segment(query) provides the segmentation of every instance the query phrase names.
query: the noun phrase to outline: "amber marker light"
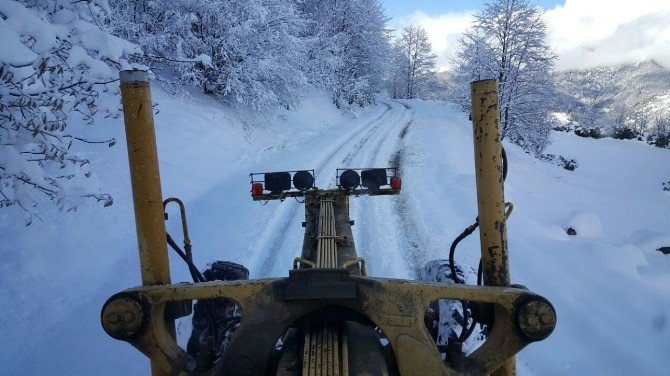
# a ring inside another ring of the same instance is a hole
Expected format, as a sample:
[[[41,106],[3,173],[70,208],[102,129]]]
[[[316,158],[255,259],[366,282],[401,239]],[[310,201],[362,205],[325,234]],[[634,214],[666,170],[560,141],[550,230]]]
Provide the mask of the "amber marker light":
[[[252,188],[251,190],[252,196],[256,197],[262,195],[263,193],[263,184],[261,183],[254,183],[252,184]]]

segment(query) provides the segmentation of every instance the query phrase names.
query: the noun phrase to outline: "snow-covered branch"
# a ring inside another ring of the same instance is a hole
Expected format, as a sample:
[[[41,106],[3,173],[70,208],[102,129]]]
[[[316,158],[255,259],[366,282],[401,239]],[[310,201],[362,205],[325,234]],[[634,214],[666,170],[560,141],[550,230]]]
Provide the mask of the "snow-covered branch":
[[[550,114],[555,95],[552,77],[554,63],[556,56],[551,50],[546,41],[546,26],[542,17],[542,10],[525,0],[496,0],[487,4],[484,10],[476,16],[473,24],[460,41],[460,49],[454,61],[456,67],[452,76],[454,89],[452,98],[466,110],[470,109],[468,83],[475,80],[494,78],[498,80],[500,100],[502,137],[506,137],[538,156],[549,142],[548,136],[552,126]]]
[[[130,67],[124,56],[141,52],[135,45],[113,36],[101,28],[109,19],[109,8],[105,0],[65,2],[47,1],[0,1],[0,39],[4,48],[0,51],[0,186],[2,193],[2,207],[17,207],[28,213],[27,224],[31,222],[42,202],[51,202],[61,210],[74,211],[85,198],[93,198],[108,206],[113,202],[112,198],[89,181],[92,174],[90,161],[77,155],[76,143],[102,143],[112,146],[116,141],[112,138],[101,140],[91,140],[79,133],[76,124],[92,124],[97,115],[118,116],[118,106],[110,107],[102,104],[101,93],[108,90],[107,85],[116,81],[118,69]]]

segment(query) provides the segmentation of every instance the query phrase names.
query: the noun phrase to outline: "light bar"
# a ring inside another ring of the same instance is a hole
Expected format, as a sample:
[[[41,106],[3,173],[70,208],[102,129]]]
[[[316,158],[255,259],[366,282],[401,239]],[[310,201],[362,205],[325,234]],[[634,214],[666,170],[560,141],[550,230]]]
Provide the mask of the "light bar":
[[[341,189],[349,191],[357,190],[360,186],[364,190],[375,191],[388,189],[399,190],[401,186],[401,182],[398,176],[398,167],[390,167],[388,168],[360,168],[338,169],[336,178],[337,186]]]
[[[264,196],[265,192],[269,191],[269,195],[280,196],[290,193],[303,192],[314,188],[314,170],[302,170],[298,171],[287,171],[273,172],[253,173],[249,174],[252,187],[252,197],[257,197]]]

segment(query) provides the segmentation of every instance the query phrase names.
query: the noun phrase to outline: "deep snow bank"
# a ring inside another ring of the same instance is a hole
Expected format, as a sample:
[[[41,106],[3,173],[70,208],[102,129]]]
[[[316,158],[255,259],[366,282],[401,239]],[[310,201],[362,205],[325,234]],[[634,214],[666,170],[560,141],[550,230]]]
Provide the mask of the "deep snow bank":
[[[93,147],[80,151],[96,163],[96,178],[113,196],[116,204],[104,209],[92,204],[74,213],[42,212],[43,222],[35,220],[30,227],[23,227],[22,213],[0,209],[0,295],[4,316],[0,323],[0,363],[6,365],[0,374],[19,375],[97,374],[104,369],[109,375],[126,374],[148,374],[148,364],[140,353],[124,343],[110,340],[100,327],[99,312],[105,300],[114,293],[140,283],[133,209],[122,119],[103,119],[92,128],[79,126],[87,136],[116,137],[117,145],[111,149]],[[246,251],[250,239],[239,240],[245,232],[241,224],[259,227],[242,214],[233,213],[229,207],[209,211],[210,205],[191,205],[203,196],[217,198],[228,203],[239,203],[250,215],[249,207],[256,208],[249,199],[248,173],[264,161],[276,159],[300,143],[332,130],[335,126],[346,126],[353,118],[341,113],[322,95],[313,92],[297,111],[275,110],[259,114],[228,108],[209,98],[195,94],[191,97],[171,97],[154,84],[152,96],[159,112],[155,118],[163,192],[164,197],[177,196],[186,201],[197,263],[200,267],[214,258],[233,258],[228,252],[233,247]],[[172,260],[173,281],[189,281],[188,273],[178,261]],[[213,239],[220,232],[227,242],[210,247],[211,254],[203,254],[203,239]],[[208,233],[198,230],[205,221],[216,221],[215,231]],[[178,239],[182,238],[176,221],[170,221],[167,228]],[[235,237],[225,236],[232,228],[241,235]]]
[[[549,153],[566,155],[579,161],[579,168],[571,172],[530,157],[513,145],[506,145],[510,168],[505,191],[507,200],[516,204],[508,225],[508,234],[512,279],[547,297],[557,308],[559,325],[551,337],[522,351],[518,361],[521,374],[547,375],[578,374],[591,375],[664,374],[670,363],[665,353],[670,343],[670,257],[662,255],[656,248],[670,244],[670,195],[662,190],[662,182],[670,180],[670,151],[651,147],[637,142],[587,139],[555,132]],[[474,167],[470,125],[465,115],[440,105],[415,102],[416,118],[404,142],[404,195],[410,197],[413,216],[422,228],[426,259],[446,258],[450,241],[475,219],[476,213]],[[478,234],[461,243],[457,257],[475,268],[478,261]],[[576,226],[577,236],[567,236],[567,225]]]
[[[402,107],[392,101],[366,110],[356,120],[342,115],[319,96],[307,102],[299,111],[280,111],[260,117],[233,111],[199,96],[193,101],[171,98],[154,89],[160,112],[156,118],[164,197],[175,195],[186,199],[196,264],[203,266],[212,259],[228,259],[249,265],[253,275],[278,275],[283,258],[263,272],[267,250],[276,246],[298,254],[302,240],[299,203],[289,201],[262,206],[249,200],[248,172],[324,167],[316,182],[327,184],[338,162],[385,163],[397,149],[404,179],[401,197],[352,201],[357,240],[373,275],[396,277],[415,274],[412,266],[447,256],[449,242],[477,217],[471,130],[465,114],[439,103],[407,101],[413,116],[390,110]],[[520,373],[538,375],[586,375],[663,374],[670,364],[665,352],[670,344],[670,258],[655,251],[660,245],[670,245],[670,196],[661,190],[661,183],[670,180],[670,151],[652,148],[635,142],[584,139],[557,132],[549,152],[577,159],[580,167],[573,173],[530,157],[511,145],[507,145],[510,167],[505,197],[516,205],[508,226],[512,279],[547,297],[555,304],[559,317],[557,330],[548,340],[529,346],[519,356]],[[121,121],[103,121],[96,131],[112,133],[121,142],[112,151],[98,155],[105,167],[97,177],[112,190],[116,204],[106,210],[90,207],[71,215],[52,215],[26,229],[5,212],[0,212],[0,297],[7,312],[0,324],[2,374],[109,374],[148,374],[148,361],[129,345],[107,338],[98,324],[99,309],[110,294],[139,283],[132,208]],[[457,259],[475,267],[478,260],[478,233],[460,244]],[[179,262],[172,263],[173,281],[188,281],[186,269]],[[387,247],[379,247],[379,231],[372,226],[385,226],[385,240],[397,243]],[[574,225],[579,235],[567,236],[565,227]],[[174,234],[180,233],[172,220],[167,227]],[[188,333],[187,324],[181,323],[179,333]],[[412,249],[410,254],[388,254]]]

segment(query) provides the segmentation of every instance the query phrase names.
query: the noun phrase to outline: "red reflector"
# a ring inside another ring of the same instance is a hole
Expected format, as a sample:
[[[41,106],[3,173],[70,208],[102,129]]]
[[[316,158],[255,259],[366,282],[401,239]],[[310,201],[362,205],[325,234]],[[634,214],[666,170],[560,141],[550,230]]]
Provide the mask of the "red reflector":
[[[261,183],[255,183],[253,184],[252,185],[252,191],[251,189],[252,196],[259,196],[263,194],[263,184]]]
[[[390,181],[390,185],[392,189],[396,189],[400,190],[402,185],[402,181],[401,178],[397,177],[392,177]]]

